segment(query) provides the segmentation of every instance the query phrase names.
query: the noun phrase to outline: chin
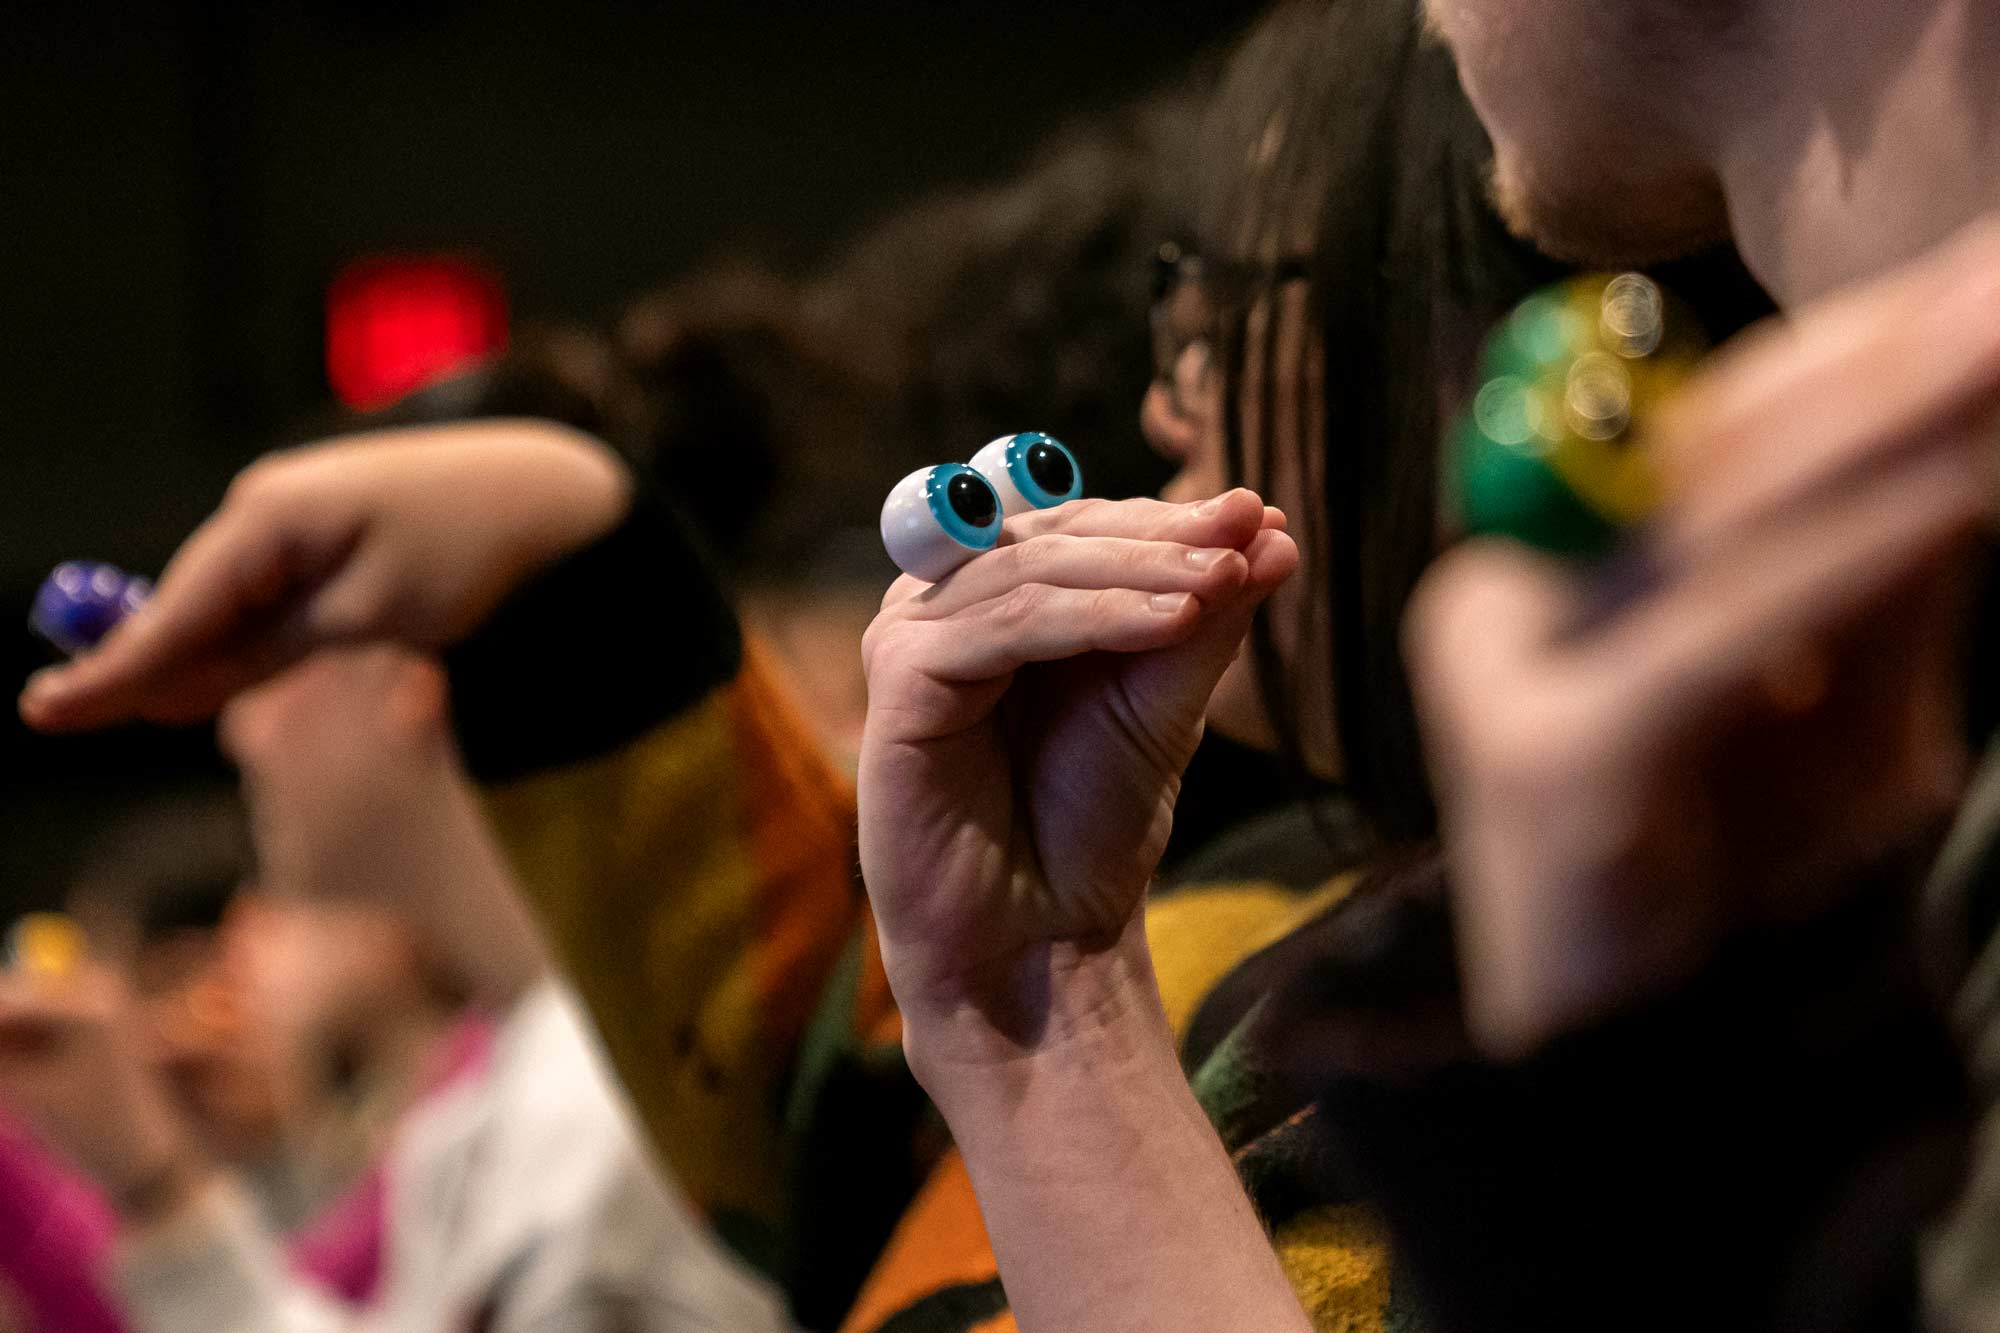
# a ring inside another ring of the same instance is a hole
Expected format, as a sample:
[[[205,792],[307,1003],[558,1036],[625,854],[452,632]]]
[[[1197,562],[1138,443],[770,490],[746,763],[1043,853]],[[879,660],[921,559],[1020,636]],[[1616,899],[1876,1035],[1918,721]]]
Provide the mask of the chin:
[[[1587,168],[1545,167],[1517,153],[1497,153],[1490,187],[1493,205],[1509,230],[1559,262],[1602,268],[1642,268],[1694,255],[1730,240],[1726,209],[1719,188],[1708,182],[1666,171],[1650,178]]]

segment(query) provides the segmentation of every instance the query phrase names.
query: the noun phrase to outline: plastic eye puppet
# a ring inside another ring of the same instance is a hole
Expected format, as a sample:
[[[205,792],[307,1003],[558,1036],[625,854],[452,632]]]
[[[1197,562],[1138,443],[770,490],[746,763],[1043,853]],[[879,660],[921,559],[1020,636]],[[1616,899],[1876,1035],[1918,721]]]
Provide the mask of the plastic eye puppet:
[[[927,582],[936,582],[976,555],[997,545],[1003,516],[1000,497],[987,479],[963,464],[941,464],[910,473],[891,490],[881,513],[881,534],[888,553],[902,571]]]
[[[989,481],[1000,498],[1003,513],[1006,517],[1031,510],[1050,508],[1078,498],[1083,494],[1081,469],[1072,453],[1059,441],[1041,432],[1025,432],[996,438],[973,455],[969,465]]]
[[[142,605],[152,593],[152,583],[103,562],[75,561],[59,565],[38,589],[29,620],[31,628],[65,654],[74,656],[93,647],[113,628]]]

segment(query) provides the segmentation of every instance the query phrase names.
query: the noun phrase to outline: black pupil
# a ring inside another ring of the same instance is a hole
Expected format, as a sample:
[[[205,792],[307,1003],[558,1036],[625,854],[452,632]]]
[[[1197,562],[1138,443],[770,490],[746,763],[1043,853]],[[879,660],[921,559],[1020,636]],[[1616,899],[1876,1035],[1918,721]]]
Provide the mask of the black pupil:
[[[1064,451],[1048,443],[1038,443],[1028,449],[1026,457],[1027,470],[1035,483],[1050,495],[1066,495],[1074,484],[1074,473],[1072,464]]]
[[[990,485],[976,476],[961,473],[948,480],[945,497],[953,512],[971,527],[979,529],[989,526],[997,516],[996,498]]]

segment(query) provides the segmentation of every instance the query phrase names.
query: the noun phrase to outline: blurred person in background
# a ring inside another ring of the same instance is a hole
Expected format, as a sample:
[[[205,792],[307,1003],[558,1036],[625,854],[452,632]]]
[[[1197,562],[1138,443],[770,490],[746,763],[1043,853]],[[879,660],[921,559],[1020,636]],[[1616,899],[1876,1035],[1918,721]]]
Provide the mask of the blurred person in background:
[[[1088,492],[1117,498],[1156,491],[1172,467],[1137,431],[1130,406],[1154,379],[1155,334],[1148,320],[1162,239],[1186,234],[1191,214],[1185,167],[1208,69],[1179,89],[1064,128],[1009,179],[936,194],[882,218],[822,267],[797,280],[743,259],[700,270],[634,302],[604,338],[573,329],[525,329],[497,361],[430,387],[352,427],[500,417],[559,420],[609,441],[636,465],[642,489],[672,505],[713,561],[751,635],[799,698],[803,718],[845,772],[854,768],[865,701],[858,642],[895,570],[880,547],[880,499],[900,476],[935,459],[940,440],[962,442],[965,453],[994,437],[1030,428],[1089,443]],[[1243,817],[1320,785],[1219,733],[1188,773],[1169,865]]]
[[[242,802],[231,792],[153,799],[117,821],[86,854],[65,901],[93,954],[75,995],[101,1030],[70,1035],[96,1041],[123,1072],[103,1097],[66,1105],[54,1140],[86,1174],[80,1178],[17,1130],[0,1136],[10,1207],[27,1220],[9,1231],[0,1267],[21,1262],[37,1296],[38,1328],[84,1328],[85,1309],[104,1327],[121,1327],[98,1280],[118,1227],[142,1220],[152,1206],[143,1182],[176,1143],[244,1186],[264,1224],[290,1235],[290,1260],[299,1272],[352,1299],[372,1291],[379,1259],[367,1218],[376,1201],[364,1174],[437,1055],[432,1046],[455,1010],[417,968],[407,932],[390,912],[320,907],[258,886]],[[25,1010],[10,1013],[7,1073],[24,1111],[63,1091],[63,1035]],[[7,992],[17,1000],[42,983],[19,959]],[[81,1138],[100,1119],[108,1130]]]
[[[313,1066],[355,1063],[378,1086],[378,1164],[283,1256],[269,1220],[191,1131],[133,1041],[145,1029],[114,974],[92,962],[74,977],[10,983],[0,1015],[17,1049],[0,1070],[0,1093],[107,1193],[121,1226],[105,1267],[116,1304],[135,1328],[168,1330],[363,1327],[433,1329],[471,1320],[492,1328],[784,1328],[776,1301],[727,1261],[656,1178],[568,1005],[545,979],[541,953],[454,769],[436,676],[392,654],[321,659],[232,707],[222,731],[250,794],[265,903],[227,950],[243,1011],[291,1040]],[[445,1026],[466,1001],[495,1018]]]
[[[906,1067],[881,955],[852,880],[853,796],[777,688],[758,648],[740,646],[729,602],[657,495],[589,440],[533,421],[504,420],[383,433],[268,462],[251,471],[164,578],[160,599],[55,694],[29,690],[29,718],[64,727],[128,713],[166,721],[203,715],[270,669],[269,616],[308,629],[290,648],[378,636],[445,651],[461,738],[534,903],[664,1156],[724,1237],[786,1279],[808,1323],[960,1329],[1005,1318],[1007,1306],[961,1161],[940,1166],[860,1308],[850,1296],[937,1153]],[[1484,201],[1485,142],[1438,50],[1421,44],[1410,5],[1290,5],[1257,34],[1213,130],[1226,149],[1205,155],[1227,201],[1205,239],[1221,298],[1232,266],[1270,283],[1175,334],[1152,368],[1188,391],[1176,410],[1196,426],[1158,435],[1182,475],[1172,504],[1134,512],[1185,515],[1232,479],[1270,480],[1326,449],[1325,494],[1347,506],[1322,519],[1315,487],[1289,494],[1322,596],[1368,613],[1360,634],[1341,633],[1338,671],[1312,645],[1320,609],[1302,593],[1277,619],[1269,661],[1301,682],[1270,710],[1245,672],[1225,705],[1331,773],[1352,753],[1356,838],[1321,845],[1293,826],[1283,874],[1268,843],[1238,850],[1224,873],[1161,899],[1150,925],[1173,991],[1173,1029],[1205,1019],[1188,1055],[1267,1209],[1286,1268],[1327,1328],[1412,1320],[1377,1225],[1350,1193],[1317,1179],[1310,1104],[1265,1096],[1242,1044],[1219,1041],[1284,978],[1236,966],[1262,945],[1288,942],[1335,967],[1396,954],[1407,919],[1394,895],[1361,920],[1341,915],[1375,822],[1392,838],[1424,827],[1428,805],[1380,779],[1382,751],[1415,740],[1393,653],[1379,643],[1435,542],[1436,427],[1485,323],[1560,269],[1506,236]],[[1449,974],[1448,937],[1420,910],[1419,970],[1374,969],[1357,983],[1391,1027]],[[1237,411],[1209,401],[1226,390],[1246,404],[1299,404],[1283,444],[1229,442]],[[1329,679],[1372,654],[1379,665],[1339,716],[1338,750]],[[1321,246],[1321,282],[1309,289],[1278,261]],[[268,604],[233,600],[223,570],[274,589]],[[1458,1050],[1424,1010],[1401,1038]],[[1287,356],[1274,356],[1273,289],[1285,296]],[[1310,290],[1326,344],[1305,352]],[[1316,399],[1316,360],[1341,398]],[[1148,373],[1123,404],[1133,414],[1154,376]],[[1213,378],[1188,359],[1206,342]],[[1267,769],[1264,802],[1287,793]],[[1142,310],[1133,336],[1153,342]]]

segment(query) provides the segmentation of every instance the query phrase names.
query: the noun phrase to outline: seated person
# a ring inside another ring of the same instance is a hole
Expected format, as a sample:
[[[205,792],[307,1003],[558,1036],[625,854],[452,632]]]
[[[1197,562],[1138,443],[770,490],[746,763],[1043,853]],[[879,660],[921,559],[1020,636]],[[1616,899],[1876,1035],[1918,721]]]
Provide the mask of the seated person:
[[[384,1003],[383,964],[395,958],[496,1015],[486,1058],[442,1082],[395,1121],[371,1198],[379,1211],[379,1281],[355,1300],[290,1269],[250,1200],[212,1164],[172,1112],[160,1083],[131,1061],[132,1014],[114,975],[92,963],[73,977],[10,984],[0,1019],[11,1034],[41,1039],[0,1065],[0,1093],[112,1194],[123,1224],[108,1272],[119,1306],[140,1329],[441,1327],[480,1317],[492,1328],[785,1328],[776,1299],[723,1257],[653,1173],[568,1001],[546,981],[542,956],[455,768],[436,673],[399,656],[328,657],[238,702],[223,726],[251,800],[262,881],[274,903],[300,906],[296,920],[241,960],[263,1015],[294,1011],[346,1024]],[[343,922],[386,916],[397,923],[403,941],[379,932],[366,949]]]

